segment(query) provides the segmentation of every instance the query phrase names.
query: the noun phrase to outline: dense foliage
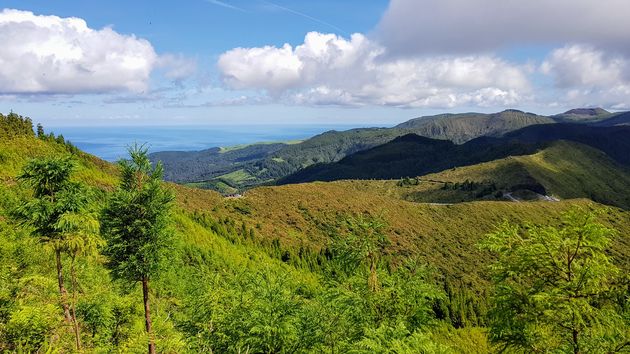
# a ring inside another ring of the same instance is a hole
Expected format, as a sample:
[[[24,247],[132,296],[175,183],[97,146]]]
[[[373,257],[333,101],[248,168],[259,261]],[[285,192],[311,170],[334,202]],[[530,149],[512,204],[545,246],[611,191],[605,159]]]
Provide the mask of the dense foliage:
[[[7,138],[17,136],[34,136],[32,124],[32,120],[28,117],[24,117],[12,112],[6,115],[0,114],[0,138]]]
[[[59,159],[51,158],[30,161],[18,177],[33,190],[33,199],[18,206],[13,212],[13,216],[23,224],[31,227],[34,235],[54,252],[58,286],[66,322],[71,323],[75,333],[76,350],[81,350],[80,332],[76,314],[76,301],[77,281],[74,265],[77,255],[93,251],[98,243],[96,234],[98,227],[94,218],[87,211],[87,190],[79,183],[69,181],[74,165],[72,161],[68,158]],[[64,273],[62,261],[62,253],[67,253],[71,258],[72,300],[69,300],[64,281]]]
[[[483,246],[498,254],[498,260],[492,267],[492,276],[495,286],[490,314],[491,322],[490,338],[505,348],[513,348],[529,352],[539,352],[610,353],[630,350],[630,324],[628,318],[630,307],[627,285],[627,276],[621,276],[617,267],[606,253],[614,231],[596,222],[595,215],[576,210],[565,215],[561,227],[543,226],[530,226],[526,228],[505,223],[484,242]]]
[[[0,352],[73,352],[77,346],[76,334],[84,352],[146,352],[149,340],[154,339],[157,352],[330,353],[486,353],[502,348],[489,343],[498,324],[494,299],[489,313],[484,266],[492,254],[474,246],[497,218],[538,220],[564,230],[555,217],[572,203],[477,203],[443,206],[414,204],[362,191],[357,183],[259,188],[244,198],[221,198],[214,193],[161,184],[159,167],[150,167],[143,151],[117,168],[82,154],[74,154],[60,141],[27,137],[0,141],[4,158],[0,164]],[[38,223],[33,213],[24,213],[27,205],[50,204],[50,183],[28,183],[42,178],[55,183],[55,195],[67,193],[70,207],[46,206],[47,216],[56,218],[59,229],[47,230],[49,223]],[[613,305],[627,299],[627,290],[598,277],[605,284],[597,297]],[[67,241],[61,253],[61,280],[70,285],[67,300],[60,296],[55,249],[46,244],[59,238]],[[620,307],[605,307],[597,303],[589,305],[618,315],[613,322],[599,321],[603,329],[627,328],[628,316]],[[627,232],[626,212],[611,208],[600,216],[608,225]],[[142,275],[150,273],[151,286],[145,293],[151,301],[152,336],[146,333]],[[627,240],[620,235],[621,243],[601,241],[596,251],[608,255],[627,254]],[[625,270],[624,258],[603,259],[593,258],[613,274],[615,266]],[[399,188],[417,188],[425,181],[405,181]],[[510,259],[511,255],[498,250],[495,260]],[[70,304],[71,322],[66,321],[64,303]],[[596,235],[608,235],[608,229],[596,226]],[[94,215],[102,215],[100,231]],[[462,184],[466,190],[475,187],[471,182]],[[178,199],[173,204],[167,189]]]

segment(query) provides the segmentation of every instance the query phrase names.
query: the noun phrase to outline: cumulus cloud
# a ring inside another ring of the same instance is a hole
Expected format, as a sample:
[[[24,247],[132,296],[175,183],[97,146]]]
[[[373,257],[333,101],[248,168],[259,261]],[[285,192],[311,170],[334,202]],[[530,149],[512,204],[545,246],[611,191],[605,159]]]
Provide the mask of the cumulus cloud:
[[[96,30],[88,27],[84,19],[36,15],[31,12],[6,9],[0,12],[0,42],[2,46],[0,53],[0,93],[10,94],[35,93],[98,93],[122,90],[140,92],[147,88],[149,77],[159,57],[149,42],[131,35],[122,35],[110,28]]]
[[[293,47],[287,43],[281,47],[268,46],[255,48],[237,48],[224,53],[219,58],[218,67],[226,84],[233,89],[254,89],[263,90],[276,99],[301,104],[344,105],[386,105],[408,107],[451,107],[461,105],[493,106],[498,105],[512,105],[523,99],[529,92],[529,83],[523,68],[509,63],[495,56],[481,55],[455,56],[431,56],[393,59],[387,56],[385,48],[361,34],[353,34],[348,40],[333,34],[310,32],[306,36],[303,44]]]
[[[389,49],[392,54],[405,55],[420,53],[435,53],[476,52],[523,44],[590,43],[612,48],[628,48],[627,44],[630,40],[630,21],[626,18],[630,11],[630,1],[624,0],[467,0],[391,0],[388,8],[375,31],[375,35]]]
[[[565,91],[564,100],[575,105],[601,105],[613,108],[622,109],[630,108],[628,100],[630,96],[630,60],[620,55],[614,55],[588,45],[568,45],[551,52],[541,66],[541,71],[553,78],[556,87]]]

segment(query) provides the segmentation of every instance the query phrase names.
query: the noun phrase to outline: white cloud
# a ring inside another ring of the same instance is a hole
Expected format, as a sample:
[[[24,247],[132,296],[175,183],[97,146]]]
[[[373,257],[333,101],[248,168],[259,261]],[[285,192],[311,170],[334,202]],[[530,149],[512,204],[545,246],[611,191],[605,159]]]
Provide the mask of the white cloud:
[[[624,82],[624,78],[630,71],[630,67],[628,61],[622,57],[618,56],[608,56],[602,50],[598,50],[590,46],[580,45],[568,45],[561,48],[555,49],[543,63],[541,67],[543,72],[554,76],[557,85],[564,88],[578,86],[603,87],[608,87],[619,84]]]
[[[494,56],[483,55],[457,56],[440,56],[394,59],[387,57],[385,48],[359,34],[353,34],[349,40],[335,35],[312,32],[306,35],[304,43],[294,48],[287,43],[282,47],[237,48],[222,54],[217,64],[226,84],[233,89],[256,89],[265,91],[274,98],[300,104],[371,105],[385,105],[409,107],[452,107],[460,105],[494,106],[499,105],[513,105],[522,100],[529,93],[529,83],[523,69]]]
[[[218,62],[218,66],[223,76],[224,81],[232,88],[241,89],[253,88],[256,89],[265,89],[272,92],[280,92],[298,84],[300,80],[300,73],[302,64],[299,59],[294,55],[293,50],[290,45],[286,44],[281,48],[267,46],[259,48],[235,48],[221,55]]]
[[[588,43],[621,50],[629,50],[628,43],[630,39],[630,22],[627,17],[630,12],[630,1],[625,0],[424,0],[391,0],[388,8],[381,20],[374,34],[393,54],[406,55],[421,53],[437,53],[476,52],[524,44]]]
[[[157,61],[157,66],[162,68],[165,70],[164,75],[166,78],[177,81],[183,80],[189,78],[197,72],[197,61],[180,54],[179,55],[169,54],[164,54],[159,57]]]
[[[0,93],[97,93],[124,90],[139,92],[146,90],[151,72],[159,58],[149,42],[131,35],[122,35],[109,28],[97,30],[89,28],[83,19],[36,15],[31,12],[6,9],[0,12],[0,42],[2,46],[0,53]]]
[[[568,45],[551,52],[541,66],[541,72],[552,77],[557,88],[565,90],[564,100],[574,105],[581,105],[586,106],[597,105],[619,109],[625,109],[630,108],[630,60],[620,55],[612,55],[588,45]]]

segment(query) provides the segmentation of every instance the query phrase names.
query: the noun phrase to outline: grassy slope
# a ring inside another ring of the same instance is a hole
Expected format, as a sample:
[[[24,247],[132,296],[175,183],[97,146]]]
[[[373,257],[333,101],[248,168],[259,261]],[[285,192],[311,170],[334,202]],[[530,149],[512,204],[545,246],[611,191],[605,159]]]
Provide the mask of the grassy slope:
[[[519,185],[541,184],[549,194],[562,199],[577,198],[589,198],[598,202],[630,209],[630,172],[627,168],[616,163],[600,151],[578,143],[559,141],[548,148],[531,155],[515,156],[470,166],[460,167],[422,176],[420,185],[399,188],[394,181],[384,185],[379,189],[390,189],[389,193],[398,195],[404,199],[419,201],[455,202],[460,201],[472,201],[475,197],[460,191],[445,191],[441,189],[444,183],[431,183],[430,181],[461,183],[467,180],[477,182],[493,182],[499,190],[508,191]]]
[[[216,192],[171,185],[176,193],[180,218],[187,218],[187,214],[194,211],[207,212],[218,217],[228,217],[256,228],[257,236],[270,240],[277,238],[287,247],[310,246],[316,249],[326,245],[333,230],[341,226],[340,220],[345,216],[365,213],[382,216],[387,222],[392,245],[389,251],[396,254],[417,254],[449,273],[464,274],[471,269],[475,270],[474,278],[478,278],[485,258],[475,246],[476,241],[505,218],[517,222],[547,223],[556,220],[561,212],[572,206],[595,207],[595,203],[585,200],[572,200],[556,203],[540,202],[524,203],[502,202],[478,202],[449,205],[435,205],[410,202],[401,199],[410,189],[393,187],[393,181],[342,181],[330,183],[315,183],[270,187],[261,187],[248,191],[243,198],[233,199],[223,198]],[[598,151],[582,146],[573,150],[566,148],[577,144],[561,143],[549,149],[534,155],[506,159],[427,176],[438,180],[485,179],[496,178],[496,171],[501,171],[501,179],[507,178],[515,162],[520,163],[531,175],[540,180],[552,192],[564,198],[579,196],[584,193],[584,181],[601,183],[606,196],[628,183],[628,175],[611,175],[611,162],[599,155]],[[13,178],[28,159],[35,156],[65,153],[63,146],[35,139],[2,141],[0,178],[13,185]],[[81,154],[77,179],[108,189],[114,186],[116,169],[112,165],[86,154]],[[611,208],[610,220],[616,220],[623,234],[630,234],[630,213]],[[562,160],[569,149],[582,163],[569,163]],[[585,179],[587,171],[599,173]],[[565,179],[573,187],[562,187]],[[513,178],[523,178],[519,171]],[[629,248],[624,245],[623,254]]]
[[[405,135],[385,144],[350,155],[337,162],[310,166],[278,180],[277,184],[298,183],[317,181],[331,181],[345,179],[388,179],[414,176],[437,172],[460,166],[468,166],[503,158],[510,156],[529,155],[540,149],[544,149],[554,142],[560,140],[569,140],[588,145],[600,150],[621,164],[630,165],[630,157],[627,153],[630,149],[630,127],[625,126],[605,127],[596,127],[580,124],[545,124],[529,126],[509,133],[500,138],[488,137],[477,138],[460,145],[455,145],[449,141],[432,139],[412,134]]]
[[[627,167],[618,165],[605,154],[598,150],[577,143],[560,142],[550,148],[533,155],[516,157],[515,160],[523,164],[532,177],[545,186],[549,193],[565,198],[588,197],[596,201],[620,206],[630,210],[630,173]]]
[[[439,205],[409,202],[399,199],[395,196],[380,195],[365,186],[370,181],[342,181],[327,183],[314,183],[273,187],[260,187],[246,192],[244,198],[216,200],[206,203],[204,197],[191,193],[186,202],[187,207],[201,211],[210,209],[215,215],[227,216],[251,225],[257,225],[257,236],[269,239],[279,238],[282,245],[289,248],[308,246],[316,249],[326,246],[330,240],[330,234],[343,228],[342,218],[349,215],[368,214],[381,216],[388,224],[387,234],[392,242],[388,252],[396,255],[416,255],[445,274],[458,278],[462,277],[472,284],[483,282],[484,267],[488,264],[488,255],[477,248],[476,243],[504,219],[519,223],[528,222],[547,224],[556,224],[561,213],[572,207],[599,208],[598,204],[584,199],[563,201],[555,203],[545,202],[516,203],[512,202],[478,202],[449,205]],[[611,208],[604,217],[607,223],[618,228],[623,236],[630,232],[630,213]],[[619,238],[616,249],[620,259],[629,259],[630,247],[628,238]]]
[[[403,201],[397,194],[379,193],[377,189],[365,187],[368,181],[344,181],[258,188],[248,191],[243,198],[234,199],[222,198],[218,193],[172,185],[177,197],[175,216],[176,237],[174,246],[183,251],[186,258],[172,260],[170,270],[154,284],[159,295],[154,305],[157,309],[155,321],[158,346],[168,352],[185,352],[183,341],[175,341],[168,316],[176,316],[189,288],[183,285],[199,282],[197,264],[213,274],[236,274],[268,268],[287,276],[287,281],[311,289],[319,287],[321,277],[304,269],[295,268],[267,255],[266,251],[250,245],[235,244],[202,226],[191,218],[191,212],[206,212],[215,218],[230,218],[238,223],[244,222],[256,229],[256,238],[268,240],[278,238],[284,248],[294,248],[302,245],[317,249],[328,245],[330,233],[343,228],[341,220],[347,215],[368,213],[382,216],[388,223],[388,236],[392,242],[388,252],[394,255],[416,255],[446,276],[457,279],[470,288],[481,292],[486,281],[484,275],[489,256],[477,248],[476,243],[498,223],[505,219],[515,222],[556,223],[561,212],[571,207],[598,208],[598,204],[585,200],[570,200],[557,203],[535,202],[530,203],[486,202],[463,203],[454,205],[433,205]],[[46,155],[65,155],[65,148],[61,145],[34,139],[0,140],[0,196],[19,193],[13,178],[29,158]],[[80,154],[78,179],[100,188],[109,189],[115,185],[116,170],[113,166],[88,155]],[[628,271],[630,222],[630,213],[610,208],[602,217],[603,221],[619,230],[620,237],[615,241],[613,255]],[[20,279],[39,277],[54,279],[50,251],[29,238],[9,240],[8,248],[28,240],[33,258],[38,260],[35,267],[20,270]],[[137,306],[133,323],[136,333],[118,349],[131,352],[144,350],[141,309]],[[24,305],[56,304],[57,299],[54,283],[49,283],[47,292],[20,301]],[[81,270],[80,279],[90,276],[108,279],[101,260],[94,260]],[[14,227],[5,217],[11,199],[3,198],[0,208],[0,237],[3,241],[3,227]],[[99,291],[115,296],[120,296],[106,279]],[[137,300],[140,294],[137,288],[127,297]],[[374,181],[381,184],[392,183],[388,181]]]
[[[233,151],[240,150],[257,145],[268,145],[279,144],[292,145],[301,143],[304,140],[289,140],[287,141],[272,141],[264,142],[266,141],[248,144],[244,144],[236,145],[225,147],[220,147],[219,153],[227,153]]]
[[[589,123],[593,123],[607,119],[615,115],[616,114],[607,111],[601,108],[582,108],[580,109],[572,109],[564,113],[552,116],[553,119],[559,122]]]
[[[16,137],[11,139],[4,139],[0,140],[0,182],[14,183],[17,176],[25,163],[30,159],[35,157],[50,156],[63,156],[68,154],[65,146],[55,143],[27,137]],[[75,177],[80,180],[96,187],[107,188],[111,188],[115,183],[117,171],[114,165],[113,165],[86,153],[80,153],[77,160],[78,164]]]
[[[219,204],[223,198],[216,192],[193,189],[170,183],[169,187],[176,193],[176,205],[173,216],[175,234],[172,247],[182,256],[172,258],[168,270],[152,283],[154,291],[161,294],[152,304],[153,308],[162,309],[154,312],[154,322],[157,345],[165,352],[188,352],[184,341],[172,327],[171,316],[177,316],[183,301],[189,295],[190,285],[199,281],[199,266],[211,273],[205,276],[234,277],[245,272],[253,273],[260,270],[262,266],[275,274],[286,274],[286,284],[299,284],[307,289],[313,289],[319,286],[319,278],[307,270],[294,268],[270,256],[266,252],[251,245],[234,243],[196,222],[191,216],[188,198],[193,196],[204,201],[205,205]],[[61,318],[57,305],[58,301],[55,279],[55,272],[51,248],[42,245],[11,221],[9,212],[28,192],[20,187],[15,177],[29,159],[40,157],[56,157],[69,156],[65,146],[55,143],[27,137],[20,137],[12,139],[0,139],[0,257],[7,256],[2,265],[8,264],[8,268],[0,268],[0,280],[7,282],[0,287],[0,303],[5,304],[6,289],[14,283],[21,284],[15,311],[33,307],[42,311],[50,307],[51,322]],[[96,257],[79,266],[78,274],[84,292],[96,294],[103,299],[112,298],[112,303],[123,301],[135,304],[130,321],[125,330],[130,336],[114,347],[101,347],[124,352],[146,352],[146,342],[141,303],[136,300],[142,297],[139,286],[121,290],[118,283],[110,281],[102,257]],[[99,190],[112,190],[117,182],[117,170],[115,166],[85,153],[74,155],[77,162],[75,178]],[[60,322],[54,322],[53,328],[58,328],[61,336],[67,336],[66,327]],[[72,345],[72,339],[56,339],[52,342],[58,341]],[[72,347],[64,347],[61,352],[72,352]],[[66,258],[64,267],[68,269],[69,263]]]

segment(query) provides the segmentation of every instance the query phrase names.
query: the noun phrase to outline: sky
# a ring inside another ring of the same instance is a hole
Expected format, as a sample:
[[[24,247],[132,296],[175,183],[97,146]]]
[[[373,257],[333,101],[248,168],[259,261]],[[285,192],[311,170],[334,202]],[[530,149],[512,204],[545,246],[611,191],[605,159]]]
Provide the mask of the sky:
[[[321,124],[359,124],[390,125],[418,116],[449,112],[492,112],[510,108],[550,115],[578,107],[601,107],[611,110],[630,110],[630,20],[630,2],[626,0],[317,0],[179,0],[89,1],[1,0],[0,11],[0,112],[14,111],[50,126]]]

